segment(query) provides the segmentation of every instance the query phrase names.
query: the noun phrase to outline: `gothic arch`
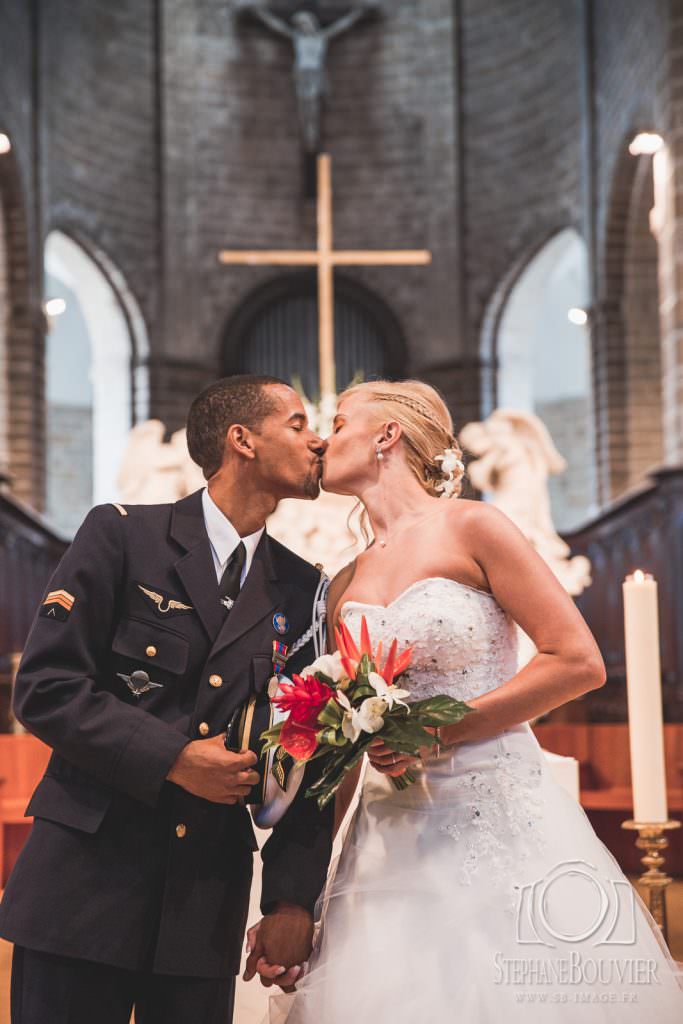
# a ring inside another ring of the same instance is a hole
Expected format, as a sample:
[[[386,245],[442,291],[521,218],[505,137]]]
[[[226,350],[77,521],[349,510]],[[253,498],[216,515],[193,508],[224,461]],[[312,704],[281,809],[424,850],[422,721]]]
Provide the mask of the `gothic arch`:
[[[574,228],[563,228],[548,237],[528,255],[515,263],[497,289],[485,317],[482,344],[488,347],[487,358],[494,354],[495,378],[488,412],[495,407],[516,408],[536,414],[545,424],[568,465],[564,473],[549,480],[555,522],[559,529],[571,529],[595,511],[593,403],[590,335],[586,327],[570,323],[567,314],[571,307],[587,308],[588,302],[588,255],[584,241]]]
[[[68,443],[73,445],[74,457],[90,464],[89,503],[84,481],[77,506],[109,501],[117,497],[116,479],[131,425],[148,415],[147,361],[149,346],[146,329],[139,307],[120,270],[101,250],[59,229],[53,229],[48,236],[45,246],[46,287],[66,298],[68,320],[54,320],[46,339],[46,388],[49,422],[48,448],[55,430],[62,456]],[[48,509],[55,519],[62,515],[60,494],[64,484],[61,476],[48,477]],[[83,508],[72,508],[72,521],[61,523],[67,529],[72,528],[82,516]],[[78,436],[81,421],[85,432],[90,430],[91,444]],[[48,471],[58,474],[58,459],[48,459]]]

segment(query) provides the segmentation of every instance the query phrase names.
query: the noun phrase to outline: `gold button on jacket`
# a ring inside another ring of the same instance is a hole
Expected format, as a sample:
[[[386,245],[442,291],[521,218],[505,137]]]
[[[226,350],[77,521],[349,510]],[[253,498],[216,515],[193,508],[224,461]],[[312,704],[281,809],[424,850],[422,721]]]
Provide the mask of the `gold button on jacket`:
[[[179,823],[176,827],[176,834],[179,839],[185,837],[187,830],[187,826],[183,823]]]
[[[208,735],[210,728],[209,724],[205,722],[201,722],[198,727],[198,730],[201,735],[204,736]]]
[[[217,674],[212,674],[209,679],[209,682],[211,686],[216,688],[222,686],[223,680],[221,676]]]
[[[145,652],[148,657],[152,657],[156,656],[157,652],[157,648],[155,646],[151,645],[146,648],[146,652]]]

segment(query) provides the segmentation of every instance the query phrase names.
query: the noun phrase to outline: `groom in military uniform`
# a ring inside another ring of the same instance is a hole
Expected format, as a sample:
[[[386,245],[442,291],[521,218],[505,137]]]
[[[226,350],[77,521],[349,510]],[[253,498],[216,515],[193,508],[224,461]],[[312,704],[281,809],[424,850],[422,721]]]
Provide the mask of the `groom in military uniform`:
[[[310,429],[296,392],[274,378],[241,376],[212,383],[191,405],[187,427],[188,447],[209,485],[174,504],[144,506],[100,505],[89,513],[50,581],[30,632],[16,682],[14,709],[20,722],[54,750],[27,808],[35,823],[9,880],[0,909],[0,935],[15,943],[12,972],[12,1023],[21,1024],[127,1024],[134,1006],[137,1024],[213,1024],[230,1021],[247,915],[255,838],[244,798],[257,780],[254,754],[229,752],[224,744],[226,725],[237,707],[267,687],[274,660],[306,636],[320,573],[266,534],[263,523],[282,497],[317,498],[325,444]],[[333,803],[321,812],[304,794],[308,777],[264,846],[261,945],[279,985],[290,986],[311,948],[313,905],[323,885],[331,851]],[[312,644],[305,643],[287,665],[288,674],[313,660]]]

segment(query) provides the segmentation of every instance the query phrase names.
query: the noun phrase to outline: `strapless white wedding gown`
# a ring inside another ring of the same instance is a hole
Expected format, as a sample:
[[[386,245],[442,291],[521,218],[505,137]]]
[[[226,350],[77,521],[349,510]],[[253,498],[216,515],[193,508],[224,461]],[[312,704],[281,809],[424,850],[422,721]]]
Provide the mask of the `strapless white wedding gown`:
[[[582,1021],[590,1024],[650,1020],[660,1024],[683,1022],[683,980],[651,915],[589,823],[583,810],[552,776],[529,725],[525,723],[486,740],[463,743],[417,771],[417,782],[401,792],[366,762],[359,797],[341,853],[331,868],[317,907],[318,927],[308,970],[294,993],[271,996],[268,1021],[275,1024],[425,1024],[440,1020],[479,1024]],[[500,686],[516,672],[517,637],[513,622],[491,594],[445,578],[428,578],[411,585],[387,607],[347,601],[341,613],[356,638],[365,614],[372,640],[414,645],[413,663],[403,684],[413,700],[441,693],[467,700]]]

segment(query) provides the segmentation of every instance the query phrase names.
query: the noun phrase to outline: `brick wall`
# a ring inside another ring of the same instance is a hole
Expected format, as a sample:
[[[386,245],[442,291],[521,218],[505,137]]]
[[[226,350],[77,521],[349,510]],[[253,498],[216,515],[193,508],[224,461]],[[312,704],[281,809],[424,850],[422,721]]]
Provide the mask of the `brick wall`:
[[[42,276],[39,237],[41,211],[36,173],[37,162],[34,113],[34,58],[35,21],[32,3],[20,4],[5,0],[0,7],[2,29],[0,33],[0,131],[8,135],[13,143],[11,152],[0,157],[0,198],[5,226],[4,287],[5,354],[7,373],[7,401],[0,409],[9,450],[9,470],[15,494],[40,510],[44,501],[43,386],[43,362],[41,292],[40,284]]]
[[[599,497],[606,504],[640,479],[644,471],[658,462],[662,451],[662,393],[657,356],[660,341],[657,317],[652,315],[652,302],[656,303],[656,253],[648,236],[647,210],[652,201],[647,199],[647,157],[636,158],[628,153],[628,144],[638,130],[654,130],[667,137],[668,115],[666,89],[668,78],[669,0],[623,0],[617,6],[607,0],[597,0],[591,5],[594,43],[593,68],[595,91],[593,103],[595,150],[595,222],[594,377],[597,416],[596,445]],[[647,381],[640,375],[645,365]]]

